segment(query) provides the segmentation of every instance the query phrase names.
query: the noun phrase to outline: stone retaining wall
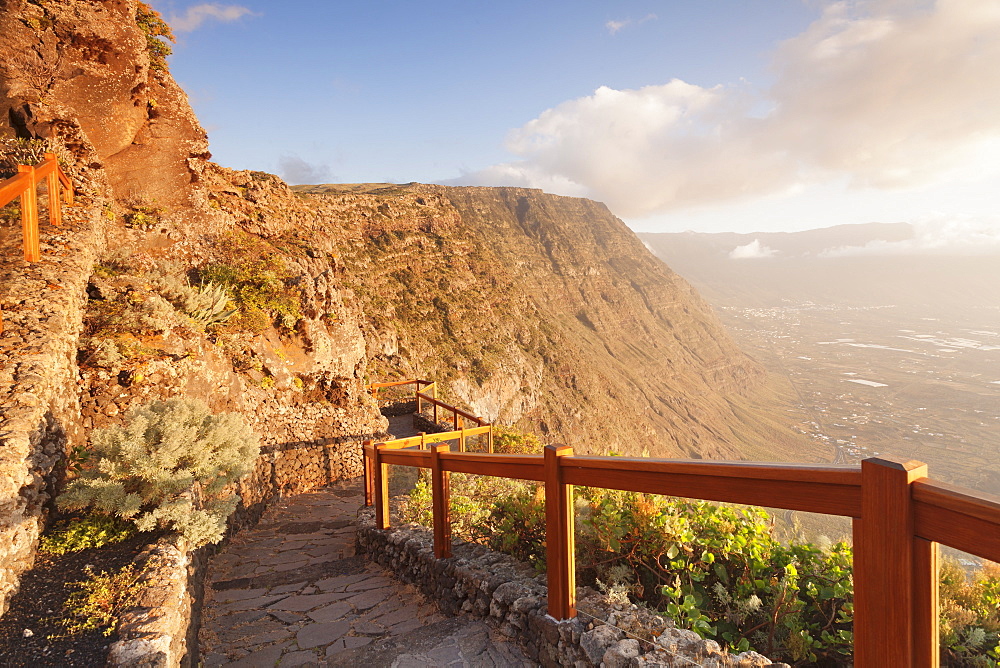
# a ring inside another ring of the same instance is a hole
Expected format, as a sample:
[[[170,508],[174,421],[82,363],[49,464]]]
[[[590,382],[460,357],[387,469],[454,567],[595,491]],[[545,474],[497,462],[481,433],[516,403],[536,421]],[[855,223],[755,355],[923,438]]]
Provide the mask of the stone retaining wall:
[[[119,616],[119,640],[112,644],[106,665],[115,667],[154,666],[181,666],[187,653],[187,641],[192,612],[189,571],[193,561],[186,540],[177,536],[169,536],[148,547],[135,563],[146,570],[142,579],[144,588],[137,605]]]
[[[434,559],[432,532],[413,523],[385,531],[375,529],[373,508],[363,508],[358,517],[358,552],[392,570],[399,579],[419,587],[448,615],[464,613],[487,619],[504,634],[518,640],[530,657],[545,666],[603,666],[618,668],[629,666],[689,667],[693,664],[708,667],[789,667],[785,664],[775,664],[755,651],[734,655],[724,652],[715,641],[703,639],[693,632],[671,627],[664,618],[632,604],[611,604],[606,597],[588,588],[577,588],[579,617],[559,622],[547,615],[547,591],[545,575],[538,575],[527,565],[478,545],[456,541],[451,559]]]
[[[79,418],[77,346],[87,294],[86,288],[93,264],[100,226],[101,205],[78,198],[78,207],[64,208],[64,226],[56,229],[43,220],[41,232],[42,261],[35,263],[24,263],[18,227],[5,225],[0,236],[0,303],[4,327],[0,339],[0,614],[6,611],[9,600],[18,587],[19,576],[33,564],[38,537],[44,527],[47,503],[62,467],[57,466],[69,448],[84,441]]]

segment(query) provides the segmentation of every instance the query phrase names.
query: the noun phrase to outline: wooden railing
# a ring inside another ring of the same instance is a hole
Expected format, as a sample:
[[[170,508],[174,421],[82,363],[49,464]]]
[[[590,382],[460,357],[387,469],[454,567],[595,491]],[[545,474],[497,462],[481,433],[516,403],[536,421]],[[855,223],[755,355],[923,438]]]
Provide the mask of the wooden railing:
[[[859,467],[798,465],[575,456],[570,446],[546,445],[543,455],[506,455],[454,452],[445,443],[436,443],[427,450],[412,450],[413,439],[364,444],[366,505],[374,504],[377,527],[389,529],[388,464],[430,468],[432,482],[434,547],[437,558],[450,558],[449,473],[459,472],[541,482],[545,485],[548,612],[556,620],[575,617],[575,561],[572,486],[579,485],[829,514],[852,518],[854,539],[854,665],[863,668],[938,665],[938,543],[1000,562],[1000,499],[928,479],[926,464],[879,459],[865,459]],[[448,440],[452,434],[434,434],[434,440]]]
[[[59,186],[62,185],[63,199],[67,205],[73,205],[73,190],[72,183],[59,166],[55,154],[45,152],[43,162],[37,166],[18,166],[18,174],[0,183],[0,207],[5,206],[20,196],[24,259],[28,262],[36,262],[41,260],[37,195],[37,187],[43,180],[47,180],[49,220],[53,225],[58,226],[62,223],[61,200],[59,196]],[[0,319],[0,333],[4,330]]]
[[[451,423],[456,432],[463,431],[466,436],[471,436],[473,430],[464,429],[465,420],[472,422],[477,428],[490,427],[490,422],[480,417],[451,405],[437,398],[437,391],[436,382],[432,381],[416,379],[410,380],[368,384],[369,390],[377,400],[381,389],[411,385],[415,385],[416,414],[422,414],[424,402],[432,406],[432,420],[433,424],[439,424],[439,412],[452,413]],[[488,452],[493,453],[493,432],[491,428],[485,431],[477,431],[476,434],[487,434]],[[464,435],[461,439],[461,448],[464,452]],[[449,439],[437,439],[437,441],[444,440],[453,440],[460,437],[453,437]]]

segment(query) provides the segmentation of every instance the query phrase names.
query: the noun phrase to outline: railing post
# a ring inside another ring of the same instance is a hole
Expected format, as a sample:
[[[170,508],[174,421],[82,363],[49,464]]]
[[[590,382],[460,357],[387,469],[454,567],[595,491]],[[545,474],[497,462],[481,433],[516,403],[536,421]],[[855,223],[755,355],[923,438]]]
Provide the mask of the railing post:
[[[419,449],[422,450],[427,450],[426,439],[426,432],[417,432],[420,438],[420,442]]]
[[[560,463],[560,458],[573,454],[573,447],[564,445],[546,445],[544,452],[546,520],[546,557],[548,584],[548,614],[557,620],[569,619],[576,616],[575,553],[574,537],[573,488],[565,483]]]
[[[487,437],[488,453],[493,454],[494,452],[493,426],[491,423],[489,426],[489,431]]]
[[[376,517],[376,527],[383,530],[390,528],[390,519],[388,485],[388,466],[382,462],[381,455],[384,444],[375,444],[374,449],[373,465]]]
[[[58,164],[55,168],[48,176],[47,179],[48,195],[49,217],[51,224],[57,226],[61,226],[62,221],[61,208],[61,200],[59,196],[59,185]],[[52,153],[45,153],[44,156],[47,162],[56,162],[56,156]]]
[[[914,647],[918,623],[915,617],[918,596],[914,593],[916,557],[911,482],[927,476],[927,465],[916,461],[899,462],[886,459],[873,458],[862,461],[862,517],[854,520],[854,665],[858,668],[879,668],[892,665],[914,666]],[[920,619],[932,612],[936,620],[936,611],[921,611]]]
[[[914,537],[914,546],[915,562],[913,575],[914,607],[914,634],[913,639],[914,665],[938,668],[940,664],[939,633],[939,579],[938,544],[918,537]]]
[[[433,522],[434,548],[435,557],[439,559],[452,557],[451,542],[450,491],[450,473],[442,469],[440,454],[449,450],[449,446],[443,442],[431,445],[432,508]]]
[[[435,396],[435,400],[432,404],[432,408],[433,422],[437,428],[439,416],[438,415],[438,404]]]
[[[458,412],[453,410],[453,430],[458,430],[459,426],[459,416]]]
[[[415,413],[418,415],[421,414],[422,410],[421,389],[419,383],[415,384],[416,390],[415,396],[416,398],[416,409]]]
[[[460,431],[459,446],[459,452],[466,453],[466,444],[465,427],[463,426]]]
[[[36,183],[34,173],[34,167],[21,165],[17,167],[19,173],[29,173],[29,186],[21,195],[21,212],[24,247],[24,259],[28,262],[36,262],[41,259],[39,238]]]
[[[365,488],[365,506],[369,507],[373,505],[374,488],[373,467],[370,460],[371,456],[372,444],[372,440],[366,440],[362,447],[364,484]]]

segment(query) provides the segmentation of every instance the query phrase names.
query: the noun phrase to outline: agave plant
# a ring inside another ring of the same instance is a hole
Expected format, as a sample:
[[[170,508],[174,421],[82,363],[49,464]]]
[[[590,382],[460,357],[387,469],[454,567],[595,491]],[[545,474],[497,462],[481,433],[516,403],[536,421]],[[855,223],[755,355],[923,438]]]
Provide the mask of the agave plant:
[[[229,294],[224,286],[210,282],[201,286],[190,302],[190,309],[188,313],[191,318],[207,326],[224,322],[237,313],[238,309],[227,309],[229,302]]]

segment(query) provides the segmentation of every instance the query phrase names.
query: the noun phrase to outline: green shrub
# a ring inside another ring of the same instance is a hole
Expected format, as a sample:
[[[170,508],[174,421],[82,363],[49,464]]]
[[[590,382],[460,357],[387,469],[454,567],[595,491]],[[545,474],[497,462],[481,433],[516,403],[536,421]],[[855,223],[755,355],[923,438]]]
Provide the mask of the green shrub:
[[[228,240],[223,249],[230,256],[223,261],[208,264],[199,269],[201,282],[224,286],[239,312],[232,322],[235,328],[257,333],[276,323],[286,328],[292,328],[301,317],[301,297],[299,288],[293,284],[292,277],[283,260],[271,247],[258,240],[239,238]]]
[[[839,543],[826,552],[801,543],[782,544],[774,538],[770,517],[763,510],[584,487],[579,493],[588,501],[580,520],[581,534],[578,547],[581,563],[594,579],[615,580],[609,575],[615,571],[628,573],[632,598],[658,609],[676,623],[742,652],[751,647],[770,657],[796,662],[836,661],[851,652],[851,549]]]
[[[137,3],[135,22],[146,36],[147,49],[150,59],[150,68],[157,71],[163,71],[167,69],[166,57],[172,54],[172,48],[168,42],[175,42],[175,38],[169,25],[163,20],[161,15],[146,3],[141,1]]]
[[[593,583],[618,602],[628,599],[655,609],[681,627],[691,629],[736,651],[754,649],[774,659],[800,665],[844,665],[853,652],[853,552],[842,541],[824,549],[798,541],[778,541],[770,516],[760,509],[594,488],[575,488],[577,515],[577,565],[581,584]],[[469,476],[495,482],[469,482],[456,474],[462,506],[472,519],[452,531],[457,537],[478,542],[544,569],[545,557],[544,495],[539,487],[518,481]],[[1000,566],[991,564],[970,575],[954,562],[944,561],[941,571],[941,643],[947,666],[997,666],[1000,659]],[[410,496],[407,513],[411,520],[431,525],[429,485],[419,485]]]
[[[143,587],[141,580],[144,572],[131,564],[116,572],[103,572],[95,574],[91,565],[84,568],[89,579],[71,584],[79,589],[69,596],[64,607],[65,617],[63,622],[69,634],[74,635],[90,630],[101,630],[105,636],[109,636],[115,629],[116,620],[124,610],[137,604]]]
[[[493,425],[493,432],[494,452],[498,454],[540,454],[544,450],[538,436],[528,432],[524,432],[512,427]]]
[[[545,571],[545,512],[544,491],[541,486],[516,484],[509,494],[498,496],[486,513],[482,513],[472,525],[469,538],[492,549],[509,554],[532,565],[540,572]]]
[[[97,512],[133,520],[138,530],[145,531],[160,527],[177,530],[196,546],[219,541],[223,536],[226,520],[239,500],[235,493],[225,493],[225,487],[251,472],[259,451],[258,440],[241,416],[234,414],[212,414],[202,402],[191,399],[172,399],[151,403],[132,412],[126,425],[96,430],[91,434],[93,453],[77,478],[57,500],[61,507],[71,509],[93,508]]]
[[[91,515],[81,518],[74,518],[57,525],[40,538],[39,551],[51,554],[59,555],[91,548],[97,548],[126,540],[136,534],[134,525],[117,518],[101,515]]]
[[[954,560],[946,559],[941,562],[940,595],[940,616],[941,642],[947,652],[947,665],[980,666],[996,666],[1000,661],[1000,565],[989,563],[983,569],[969,574]]]

